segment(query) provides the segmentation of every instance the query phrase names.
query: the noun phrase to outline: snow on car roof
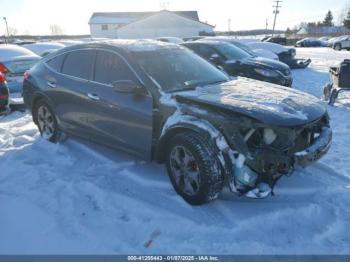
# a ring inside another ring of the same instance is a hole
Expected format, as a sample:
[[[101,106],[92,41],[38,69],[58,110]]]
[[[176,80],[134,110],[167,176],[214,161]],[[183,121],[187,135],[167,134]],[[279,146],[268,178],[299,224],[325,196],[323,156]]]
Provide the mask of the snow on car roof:
[[[31,51],[23,47],[15,45],[7,44],[5,45],[1,45],[0,48],[0,60],[2,61],[6,61],[11,60],[17,57],[29,56],[33,57],[34,56],[36,57],[37,55]]]
[[[37,42],[39,43],[27,44],[23,45],[23,47],[33,52],[38,55],[41,55],[46,52],[50,50],[57,50],[65,47],[65,45],[61,43],[51,42]]]
[[[275,53],[281,53],[289,50],[281,45],[275,43],[265,42],[251,42],[246,44],[253,49],[265,49]]]
[[[161,49],[181,49],[182,47],[172,43],[157,41],[158,40],[144,39],[140,39],[136,40],[130,39],[116,39],[118,40],[114,40],[102,41],[107,44],[114,45],[124,48],[130,51],[136,52],[149,51],[153,51]]]

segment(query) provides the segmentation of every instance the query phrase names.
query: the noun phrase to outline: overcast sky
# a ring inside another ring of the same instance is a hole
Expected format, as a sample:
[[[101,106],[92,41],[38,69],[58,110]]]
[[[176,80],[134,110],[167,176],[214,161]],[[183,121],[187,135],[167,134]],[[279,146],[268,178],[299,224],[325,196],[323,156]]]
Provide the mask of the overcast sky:
[[[4,0],[0,0],[0,17],[6,16],[10,27],[14,27],[18,30],[18,34],[49,34],[49,25],[56,24],[60,26],[66,34],[85,34],[89,33],[88,21],[93,12],[134,11],[155,11],[163,9],[162,6],[169,10],[197,10],[202,21],[207,22],[216,26],[216,30],[227,30],[228,26],[228,20],[231,19],[231,29],[234,30],[265,28],[265,22],[268,18],[270,28],[272,27],[273,17],[272,8],[273,0],[92,0]],[[288,26],[292,27],[302,21],[315,21],[322,20],[325,14],[329,9],[332,10],[335,16],[335,21],[338,22],[338,17],[345,7],[350,5],[350,0],[284,0],[282,6],[280,14],[277,21],[277,29],[286,29]],[[4,21],[0,19],[0,35],[5,33]]]

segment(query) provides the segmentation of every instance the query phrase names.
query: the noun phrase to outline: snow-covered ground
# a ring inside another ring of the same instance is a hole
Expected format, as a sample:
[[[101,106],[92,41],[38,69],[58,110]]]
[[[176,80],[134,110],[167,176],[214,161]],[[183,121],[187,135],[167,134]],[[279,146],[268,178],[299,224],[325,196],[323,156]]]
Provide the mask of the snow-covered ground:
[[[276,195],[260,201],[236,197],[226,192],[216,201],[200,207],[189,206],[173,190],[163,166],[136,160],[129,156],[95,145],[69,138],[65,143],[55,145],[42,140],[28,113],[14,113],[0,119],[0,254],[114,254],[141,253],[184,254],[195,253],[218,254],[350,254],[350,152],[350,95],[329,109],[334,131],[334,143],[329,153],[318,163],[304,170],[299,169],[293,176],[282,178],[275,191]],[[314,49],[298,49],[299,56],[314,59],[310,69],[293,71],[295,87],[320,97],[322,93],[322,88],[328,80],[328,67],[350,57],[350,52],[336,52],[326,48]]]

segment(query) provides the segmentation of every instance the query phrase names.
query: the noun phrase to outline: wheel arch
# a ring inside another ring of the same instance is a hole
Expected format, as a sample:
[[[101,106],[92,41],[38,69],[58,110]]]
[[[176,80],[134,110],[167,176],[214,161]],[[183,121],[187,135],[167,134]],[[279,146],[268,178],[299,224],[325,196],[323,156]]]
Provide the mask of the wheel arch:
[[[51,108],[54,108],[54,104],[52,100],[46,95],[45,94],[40,92],[36,92],[35,94],[34,92],[32,99],[30,107],[31,112],[33,112],[34,109],[36,104],[41,100],[45,101]],[[33,121],[34,121],[36,125],[37,123],[33,113]],[[59,122],[59,120],[56,115],[57,122]]]
[[[215,147],[218,152],[219,160],[224,167],[226,165],[222,151],[226,148],[230,148],[224,136],[220,131],[207,121],[196,118],[194,117],[188,116],[173,124],[168,126],[165,124],[163,128],[163,131],[158,141],[157,145],[155,149],[154,159],[159,163],[163,163],[165,160],[165,155],[167,147],[167,143],[176,135],[183,132],[192,132],[197,134],[210,143],[215,146]],[[221,141],[218,144],[218,138]]]
[[[157,144],[155,152],[155,160],[160,163],[163,163],[165,159],[165,155],[167,144],[172,138],[178,134],[186,132],[191,132],[196,133],[199,135],[210,135],[203,130],[201,130],[197,127],[186,124],[178,124],[168,129],[160,138]]]

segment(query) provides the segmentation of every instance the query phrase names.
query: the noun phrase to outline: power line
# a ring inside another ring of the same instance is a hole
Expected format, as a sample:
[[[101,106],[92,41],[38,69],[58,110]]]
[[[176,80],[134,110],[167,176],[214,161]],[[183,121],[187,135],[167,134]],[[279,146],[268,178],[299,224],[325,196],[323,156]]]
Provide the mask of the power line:
[[[278,4],[282,3],[282,1],[280,0],[274,0],[275,5],[272,7],[275,8],[273,12],[274,14],[274,18],[273,29],[272,36],[274,36],[275,28],[276,24],[277,16],[279,13],[279,8],[283,7]]]

